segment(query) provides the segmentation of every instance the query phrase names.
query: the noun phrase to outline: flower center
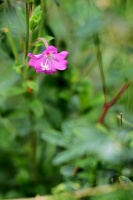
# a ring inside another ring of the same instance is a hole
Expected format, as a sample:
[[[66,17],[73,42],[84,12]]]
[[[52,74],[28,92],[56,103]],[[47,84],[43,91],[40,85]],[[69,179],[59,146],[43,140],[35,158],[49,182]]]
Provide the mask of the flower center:
[[[47,58],[44,64],[42,61],[41,66],[43,71],[47,70],[48,71],[50,69],[48,64],[48,60]]]
[[[53,61],[52,57],[53,58],[54,57],[52,53],[50,53],[44,56],[46,60],[44,64],[42,61],[41,66],[43,71],[48,70],[46,71],[50,70],[50,68],[48,64],[49,59],[50,60]]]

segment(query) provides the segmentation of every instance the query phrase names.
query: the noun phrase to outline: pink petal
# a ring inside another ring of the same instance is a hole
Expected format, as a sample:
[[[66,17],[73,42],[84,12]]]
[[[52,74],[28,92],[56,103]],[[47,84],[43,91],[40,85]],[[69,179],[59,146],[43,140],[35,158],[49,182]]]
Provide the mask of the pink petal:
[[[29,63],[29,67],[30,66],[37,69],[37,68],[41,68],[41,63],[44,63],[45,62],[45,58],[43,57],[44,58],[36,59],[30,59],[28,65]]]
[[[52,74],[56,72],[57,71],[54,65],[53,66],[53,61],[50,59],[49,58],[47,65],[48,63],[49,69],[50,70],[45,70],[46,72],[44,73],[51,74]]]
[[[37,59],[41,57],[43,55],[41,54],[35,55],[31,53],[28,53],[28,56],[33,59]]]
[[[28,63],[28,65],[34,68],[35,68],[35,61],[32,59],[30,59]]]
[[[41,72],[45,74],[52,74],[56,73],[57,70],[65,70],[67,66],[67,62],[68,61],[64,60],[68,54],[68,52],[67,51],[63,51],[59,53],[57,53],[57,48],[56,48],[53,46],[48,46],[45,51],[42,52],[42,54],[35,55],[31,53],[28,54],[28,55],[31,59],[29,61],[29,66],[30,66],[36,69],[36,73],[40,73]]]
[[[55,54],[57,53],[57,48],[56,48],[53,46],[48,46],[46,50],[45,49],[46,54],[52,53]]]
[[[56,73],[56,70],[52,71],[46,71],[42,73],[48,74],[52,74]]]
[[[65,70],[67,66],[66,67],[67,61],[65,60],[59,62],[55,60],[54,59],[53,64],[55,68],[55,69],[60,70]]]
[[[44,71],[41,65],[42,62],[44,66],[46,61],[47,60],[42,59],[44,60],[40,60],[42,61],[37,64],[36,65],[35,69],[36,67],[36,73],[40,73],[41,72],[45,74],[52,74],[56,73],[57,70],[55,68],[50,58],[47,62],[47,66],[48,64],[49,69],[44,69]]]
[[[68,54],[68,52],[67,51],[63,51],[55,55],[55,59],[58,61],[64,60]]]

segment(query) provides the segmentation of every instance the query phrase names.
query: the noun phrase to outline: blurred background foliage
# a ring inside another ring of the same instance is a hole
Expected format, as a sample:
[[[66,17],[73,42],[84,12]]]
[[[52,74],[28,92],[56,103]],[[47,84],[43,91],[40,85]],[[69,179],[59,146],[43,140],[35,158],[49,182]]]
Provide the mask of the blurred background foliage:
[[[0,198],[10,198],[31,197],[36,195],[55,194],[59,194],[62,192],[70,192],[105,185],[111,185],[119,183],[123,186],[123,190],[111,192],[105,195],[94,195],[83,199],[100,200],[123,200],[133,199],[133,194],[124,190],[126,184],[132,185],[133,175],[133,102],[132,98],[133,88],[131,84],[128,89],[113,106],[109,110],[102,124],[97,123],[102,111],[104,103],[104,95],[102,91],[102,83],[97,60],[96,47],[94,41],[94,34],[98,35],[100,44],[108,101],[109,101],[116,95],[123,84],[128,80],[132,81],[133,71],[133,5],[132,0],[44,0],[34,0],[33,5],[34,15],[30,26],[32,34],[30,38],[31,42],[38,37],[45,37],[50,40],[50,44],[56,46],[59,51],[65,50],[69,52],[67,70],[53,75],[36,74],[33,68],[28,69],[27,80],[23,80],[20,73],[23,66],[23,59],[26,35],[25,5],[25,1],[17,0],[4,0],[0,2],[0,104]],[[30,47],[30,52],[42,53],[44,46],[36,46]],[[120,124],[120,113],[123,113],[122,128]]]

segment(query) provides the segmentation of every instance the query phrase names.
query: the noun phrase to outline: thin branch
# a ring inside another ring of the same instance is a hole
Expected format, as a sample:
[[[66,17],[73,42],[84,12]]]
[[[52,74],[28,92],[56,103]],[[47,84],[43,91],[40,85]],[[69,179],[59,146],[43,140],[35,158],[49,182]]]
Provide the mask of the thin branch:
[[[112,185],[107,185],[99,186],[92,188],[88,188],[80,190],[75,192],[74,197],[76,197],[76,199],[80,199],[84,197],[92,196],[103,195],[108,194],[114,192],[116,192],[122,190],[122,191],[125,190],[132,191],[133,187],[132,189],[132,186],[128,186],[127,188],[123,187],[119,184],[113,184],[115,185],[110,186]]]
[[[116,95],[111,101],[104,104],[104,108],[103,109],[100,117],[99,118],[98,123],[101,123],[99,124],[103,123],[103,121],[107,112],[111,106],[115,104],[122,94],[124,93],[131,83],[131,81],[130,83],[129,81],[125,83]]]
[[[65,200],[70,199],[80,199],[85,197],[101,195],[109,194],[110,193],[119,191],[123,190],[128,191],[132,191],[132,186],[129,186],[126,188],[119,184],[115,184],[113,185],[107,185],[99,186],[92,188],[87,188],[79,190],[78,191],[69,193],[70,192],[63,192],[59,194],[52,195],[46,196],[39,196],[39,195],[35,197],[31,198],[26,198],[10,199],[11,200],[52,200],[61,199]]]

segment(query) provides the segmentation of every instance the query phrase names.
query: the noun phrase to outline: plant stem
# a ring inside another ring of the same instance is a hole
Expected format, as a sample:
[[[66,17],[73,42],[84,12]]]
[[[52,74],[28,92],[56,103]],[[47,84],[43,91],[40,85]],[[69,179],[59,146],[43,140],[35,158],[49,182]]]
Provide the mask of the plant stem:
[[[30,156],[31,161],[32,165],[31,163],[32,168],[30,169],[32,169],[31,172],[31,177],[33,181],[36,181],[37,179],[37,162],[36,158],[37,144],[36,132],[35,131],[31,131],[30,134],[30,140],[31,154],[30,153],[31,158]]]
[[[122,127],[123,119],[123,115],[124,114],[120,113],[120,128],[122,132]]]
[[[42,8],[41,18],[39,30],[38,37],[39,39],[42,35],[42,32],[44,24],[44,19],[46,11],[46,7],[45,2],[46,4],[45,0],[41,0],[41,10]],[[37,45],[34,50],[33,54],[36,54],[38,51],[39,47]]]
[[[65,200],[72,199],[84,199],[85,197],[89,200],[89,197],[93,197],[103,196],[111,194],[115,192],[121,192],[125,191],[126,192],[132,192],[132,186],[127,186],[127,188],[123,188],[123,186],[119,184],[115,184],[111,185],[102,185],[92,188],[91,187],[80,189],[76,191],[69,193],[71,192],[63,192],[59,194],[43,196],[38,195],[34,197],[30,198],[21,198],[21,200],[46,200],[61,199]],[[11,199],[14,200],[19,200],[17,199]]]
[[[103,123],[103,121],[107,112],[110,107],[116,103],[116,102],[125,91],[129,86],[129,85],[132,83],[128,81],[128,82],[125,83],[116,95],[110,102],[106,102],[104,105],[104,107],[101,115],[98,121],[98,123],[101,123],[99,124]]]
[[[10,28],[9,18],[8,17],[7,13],[9,12],[9,8],[11,8],[11,4],[9,0],[5,1],[4,18],[5,17],[7,24],[7,29],[8,29],[7,33],[8,39],[14,55],[16,62],[18,65],[20,63],[19,56],[16,46],[16,45],[13,38]]]
[[[27,58],[28,51],[29,45],[29,0],[26,0],[26,39],[25,52],[25,61]]]
[[[30,14],[29,7],[29,0],[26,0],[26,33],[25,48],[24,63],[23,76],[23,80],[27,79],[26,78],[27,66],[28,68],[27,63],[27,58],[29,46],[29,12]]]
[[[10,43],[14,56],[17,64],[21,63],[20,62],[18,52],[16,48],[16,46],[14,42],[14,40],[11,33],[9,29],[8,30],[8,39]]]
[[[98,34],[94,34],[93,36],[94,40],[94,42],[96,50],[96,54],[99,67],[101,77],[102,83],[102,87],[105,101],[104,99],[104,101],[106,104],[107,98],[106,99],[107,94],[106,85],[104,73],[103,69],[102,58],[100,47],[100,43],[99,39]]]

